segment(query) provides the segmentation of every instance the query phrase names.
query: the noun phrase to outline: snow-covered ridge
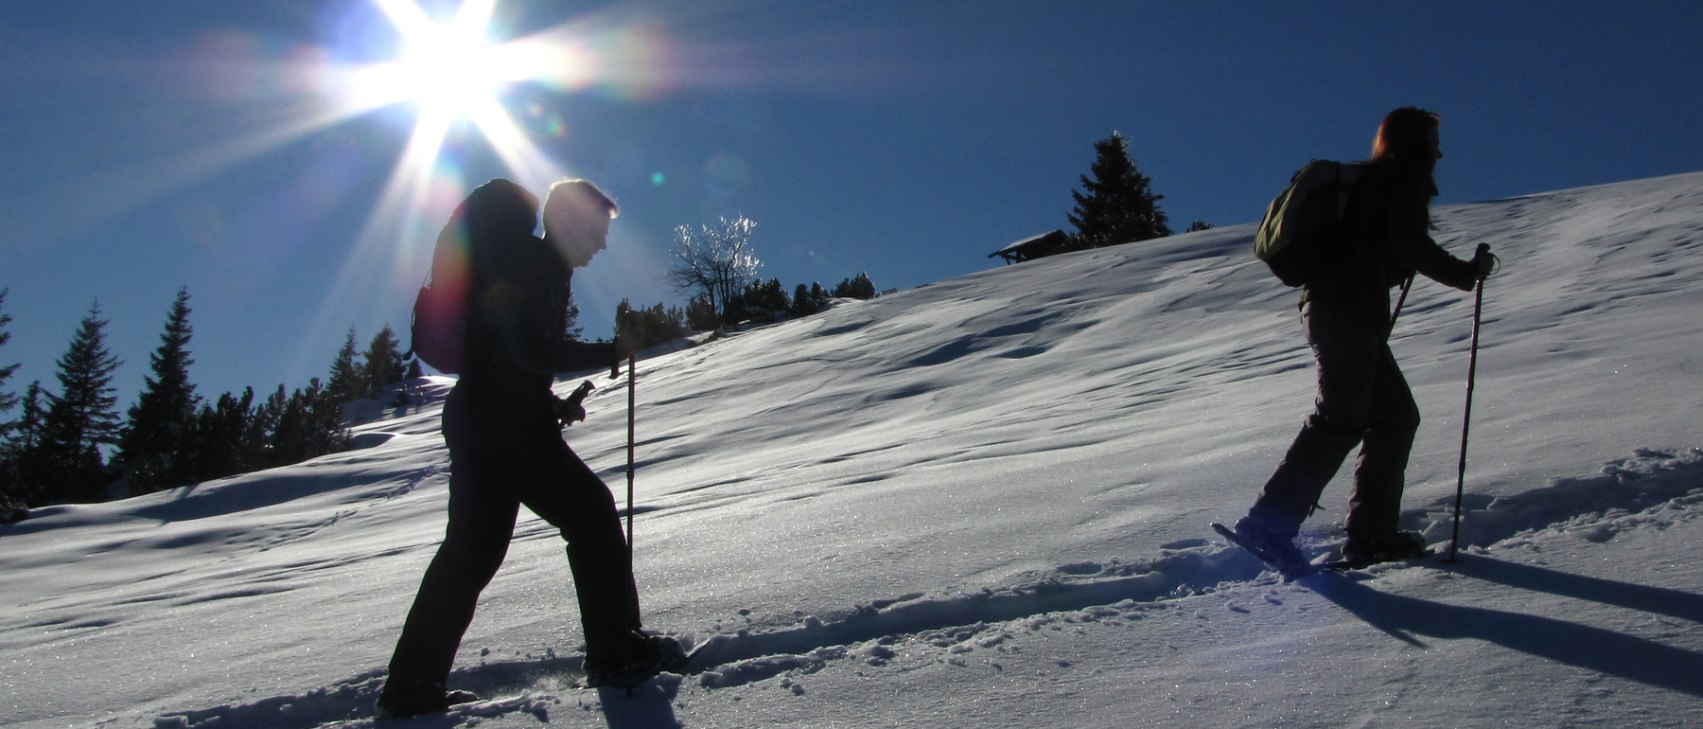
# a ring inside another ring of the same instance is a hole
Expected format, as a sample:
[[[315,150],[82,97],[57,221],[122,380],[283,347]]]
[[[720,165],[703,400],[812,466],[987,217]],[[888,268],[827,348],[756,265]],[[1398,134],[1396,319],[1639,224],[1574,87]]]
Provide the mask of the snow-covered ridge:
[[[698,726],[749,725],[1126,726],[1133,715],[1154,726],[1473,726],[1495,721],[1684,726],[1703,695],[1685,676],[1703,675],[1703,575],[1694,559],[1703,491],[1698,280],[1703,264],[1703,173],[1435,210],[1439,241],[1460,254],[1488,241],[1505,263],[1487,287],[1459,566],[1391,566],[1314,585],[1283,584],[1205,529],[1244,510],[1310,406],[1313,374],[1288,291],[1251,258],[1251,227],[1241,226],[1003,267],[646,359],[639,365],[637,568],[649,626],[705,644],[696,665],[628,697],[573,688],[582,654],[560,541],[545,523],[526,518],[465,642],[452,680],[496,699],[458,709],[436,725]],[[0,711],[9,726],[361,726],[416,583],[441,533],[447,457],[434,428],[441,404],[430,398],[409,411],[376,413],[356,430],[363,448],[294,466],[110,504],[54,508],[0,531]],[[1458,291],[1418,283],[1392,340],[1426,417],[1413,457],[1404,523],[1444,547],[1450,532],[1472,300]],[[598,389],[568,441],[624,497],[626,389],[602,373],[585,373]],[[1348,484],[1335,483],[1303,536],[1310,549],[1334,549]],[[1426,707],[1440,694],[1463,704],[1451,718]]]

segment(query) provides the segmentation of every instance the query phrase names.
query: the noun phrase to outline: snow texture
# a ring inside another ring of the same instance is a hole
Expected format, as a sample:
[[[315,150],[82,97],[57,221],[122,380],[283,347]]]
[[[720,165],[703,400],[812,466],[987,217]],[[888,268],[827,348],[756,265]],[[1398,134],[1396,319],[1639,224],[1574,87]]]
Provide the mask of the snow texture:
[[[1242,514],[1311,406],[1313,375],[1293,301],[1251,255],[1252,226],[1231,227],[1003,267],[644,359],[638,373],[637,568],[648,625],[702,647],[691,669],[626,692],[578,688],[584,651],[560,538],[527,514],[462,646],[451,683],[490,699],[396,726],[563,727],[1127,727],[1693,727],[1703,706],[1703,424],[1703,326],[1703,173],[1437,209],[1438,240],[1461,256],[1488,241],[1505,265],[1487,285],[1458,564],[1391,565],[1285,583],[1206,528]],[[52,507],[0,531],[0,723],[14,727],[365,727],[402,619],[443,528],[447,457],[436,427],[448,380],[428,379],[423,406],[368,414],[349,453],[106,505]],[[1424,281],[1417,284],[1392,341],[1426,417],[1412,459],[1404,522],[1446,553],[1451,532],[1473,297]],[[588,376],[602,384],[567,439],[624,496],[626,389],[590,372],[559,381],[564,394]],[[1339,546],[1348,484],[1340,477],[1301,536],[1309,552],[1325,556]]]

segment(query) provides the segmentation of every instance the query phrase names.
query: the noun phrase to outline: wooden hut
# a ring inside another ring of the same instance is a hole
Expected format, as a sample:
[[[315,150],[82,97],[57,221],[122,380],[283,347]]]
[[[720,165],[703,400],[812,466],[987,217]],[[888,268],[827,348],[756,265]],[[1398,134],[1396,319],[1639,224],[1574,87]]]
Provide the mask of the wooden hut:
[[[997,256],[1004,259],[1008,264],[1035,259],[1070,251],[1071,238],[1061,230],[1054,230],[1049,232],[1016,241],[989,255],[990,259]]]

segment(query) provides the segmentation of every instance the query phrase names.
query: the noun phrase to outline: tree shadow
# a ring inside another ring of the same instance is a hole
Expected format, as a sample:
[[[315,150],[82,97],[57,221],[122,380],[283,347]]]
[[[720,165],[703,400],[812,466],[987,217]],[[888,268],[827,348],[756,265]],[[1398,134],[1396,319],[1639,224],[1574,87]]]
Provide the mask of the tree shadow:
[[[1483,608],[1459,606],[1380,592],[1339,574],[1327,572],[1305,578],[1304,583],[1338,606],[1376,628],[1415,645],[1424,646],[1414,635],[1440,639],[1476,639],[1553,661],[1695,696],[1703,696],[1703,654],[1601,628],[1540,616]],[[1461,573],[1521,588],[1591,600],[1697,620],[1698,598],[1673,591],[1581,577],[1475,557],[1474,562],[1486,562]]]

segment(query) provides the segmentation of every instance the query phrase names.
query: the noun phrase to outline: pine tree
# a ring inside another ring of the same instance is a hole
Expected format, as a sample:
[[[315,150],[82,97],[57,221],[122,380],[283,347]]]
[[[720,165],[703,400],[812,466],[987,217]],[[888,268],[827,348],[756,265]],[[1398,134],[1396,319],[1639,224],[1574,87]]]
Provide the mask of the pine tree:
[[[16,498],[16,492],[20,490],[18,457],[12,441],[12,433],[19,427],[17,422],[5,420],[3,415],[16,406],[18,401],[17,396],[4,389],[6,381],[14,374],[19,364],[0,367],[0,524],[14,509],[21,508],[23,502]],[[10,334],[5,328],[13,319],[0,310],[0,347],[10,340]],[[3,306],[8,290],[0,288],[0,306]]]
[[[15,508],[40,503],[41,472],[38,466],[38,448],[44,415],[42,403],[43,394],[39,382],[32,382],[23,398],[19,419],[13,422],[5,438],[0,439],[0,491],[9,496]]]
[[[793,317],[800,317],[815,313],[817,304],[812,300],[808,287],[800,282],[795,288],[792,300],[792,308],[789,314]]]
[[[698,295],[689,300],[685,312],[685,323],[687,328],[696,331],[709,331],[717,329],[720,324],[719,316],[713,303],[707,295]]]
[[[197,417],[194,446],[191,450],[196,455],[193,481],[204,481],[241,473],[252,466],[252,456],[245,441],[252,429],[253,414],[252,407],[254,393],[251,387],[245,389],[241,397],[226,393],[220,396],[214,406],[203,406]]]
[[[47,395],[48,405],[37,450],[46,473],[59,474],[46,497],[51,503],[104,500],[110,478],[101,448],[117,444],[120,427],[119,417],[115,409],[116,397],[110,383],[120,361],[108,352],[104,341],[106,321],[100,318],[98,302],[82,320],[67,351],[58,362],[61,393]]]
[[[362,372],[366,387],[367,395],[376,395],[382,388],[401,381],[405,374],[405,370],[400,342],[390,327],[386,325],[373,337],[365,354]]]
[[[331,396],[318,378],[312,378],[306,390],[301,392],[302,406],[304,413],[308,457],[341,451],[347,448],[350,435],[343,422],[341,403]]]
[[[685,313],[678,307],[668,307],[660,302],[649,308],[634,308],[626,298],[617,306],[614,329],[616,341],[630,344],[642,350],[656,344],[671,341],[689,333],[685,325]]]
[[[46,396],[39,382],[32,382],[23,398],[20,415],[11,434],[11,443],[17,450],[30,451],[38,447],[45,416],[45,408],[43,402]]]
[[[6,381],[18,370],[19,364],[15,363],[0,368],[0,414],[4,414],[17,405],[18,397],[4,389]],[[10,333],[5,329],[13,319],[10,315],[0,311],[0,347],[10,341]],[[0,438],[3,438],[12,424],[0,419]],[[9,289],[0,289],[0,307],[3,307]]]
[[[199,404],[194,385],[189,381],[188,368],[194,362],[187,348],[193,332],[187,319],[190,313],[188,289],[180,289],[160,338],[161,343],[150,359],[152,376],[145,378],[143,391],[128,413],[128,423],[121,436],[118,460],[128,472],[132,493],[148,493],[189,483],[191,456],[186,452]]]
[[[563,336],[568,341],[580,341],[583,336],[583,328],[578,321],[580,314],[580,307],[573,298],[570,292],[564,311],[564,319]]]
[[[778,279],[771,279],[767,281],[756,281],[748,284],[739,297],[742,317],[771,321],[782,319],[792,307],[792,303]]]
[[[643,325],[638,313],[632,306],[629,299],[623,298],[616,307],[614,326],[614,338],[616,342],[629,341],[641,341]]]
[[[264,440],[266,445],[265,453],[258,467],[273,467],[295,463],[308,458],[306,426],[300,391],[287,395],[285,386],[281,384],[261,408],[265,415],[262,419],[268,427]]]
[[[866,300],[876,298],[877,294],[876,286],[866,273],[861,273],[854,277],[845,279],[835,287],[832,293],[832,297]]]
[[[273,437],[286,400],[284,385],[280,384],[275,393],[251,409],[246,425],[240,434],[238,450],[241,455],[241,465],[239,473],[263,469],[275,465],[272,452]]]
[[[1076,205],[1068,220],[1077,228],[1076,243],[1080,248],[1093,248],[1170,236],[1166,215],[1157,203],[1164,198],[1150,191],[1151,178],[1140,173],[1129,156],[1126,140],[1116,131],[1110,137],[1095,143],[1096,157],[1090,169],[1092,176],[1080,176],[1083,192],[1072,191]]]
[[[340,403],[356,401],[363,398],[367,390],[362,369],[356,360],[356,332],[352,326],[348,331],[345,341],[331,365],[327,390],[330,396]]]

